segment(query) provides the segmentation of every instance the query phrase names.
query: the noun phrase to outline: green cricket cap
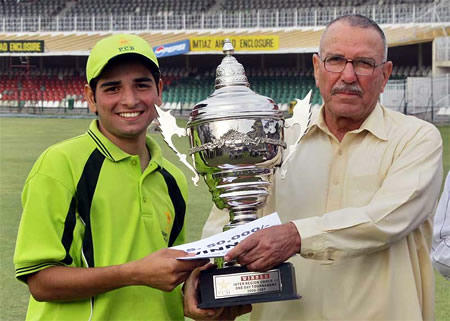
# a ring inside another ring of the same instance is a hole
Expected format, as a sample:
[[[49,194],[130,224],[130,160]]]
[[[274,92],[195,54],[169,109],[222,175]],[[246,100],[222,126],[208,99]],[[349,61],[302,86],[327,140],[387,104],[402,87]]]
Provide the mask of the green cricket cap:
[[[147,41],[137,35],[125,34],[117,34],[105,38],[97,42],[93,48],[88,58],[86,68],[86,75],[88,84],[94,78],[98,77],[106,65],[108,64],[110,60],[118,56],[126,54],[136,54],[147,58],[154,70],[157,71],[159,78],[160,73],[158,61],[154,52]]]

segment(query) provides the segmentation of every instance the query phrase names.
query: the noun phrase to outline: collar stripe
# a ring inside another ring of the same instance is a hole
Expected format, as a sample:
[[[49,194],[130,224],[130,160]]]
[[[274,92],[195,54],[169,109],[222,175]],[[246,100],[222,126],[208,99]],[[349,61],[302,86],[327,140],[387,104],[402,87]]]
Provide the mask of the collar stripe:
[[[88,133],[90,136],[98,146],[103,152],[104,153],[110,158],[114,161],[116,161],[115,160],[108,150],[98,137],[97,137],[89,128]]]

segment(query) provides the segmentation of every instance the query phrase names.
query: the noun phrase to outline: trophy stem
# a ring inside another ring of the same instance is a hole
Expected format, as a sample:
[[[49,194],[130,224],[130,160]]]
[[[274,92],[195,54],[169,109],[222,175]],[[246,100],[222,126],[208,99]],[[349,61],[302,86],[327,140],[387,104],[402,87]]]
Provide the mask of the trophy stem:
[[[218,258],[214,258],[214,263],[219,269],[227,267],[240,266],[236,260],[225,262],[224,258],[222,257],[216,257]]]
[[[246,209],[237,209],[231,208],[229,213],[230,217],[230,221],[224,226],[223,231],[226,231],[241,225],[248,223],[257,219],[258,218],[256,209],[253,206],[252,208]]]
[[[230,222],[223,227],[224,232],[234,228],[240,225],[242,225],[252,221],[258,218],[256,210],[255,211],[254,207],[249,209],[231,209],[229,215],[230,213]],[[235,266],[240,266],[236,261],[225,262],[223,257],[219,258],[215,258],[214,261],[215,265],[219,268]]]
[[[219,269],[225,267],[227,265],[229,265],[225,261],[223,257],[217,257],[215,258],[214,259],[214,263]]]

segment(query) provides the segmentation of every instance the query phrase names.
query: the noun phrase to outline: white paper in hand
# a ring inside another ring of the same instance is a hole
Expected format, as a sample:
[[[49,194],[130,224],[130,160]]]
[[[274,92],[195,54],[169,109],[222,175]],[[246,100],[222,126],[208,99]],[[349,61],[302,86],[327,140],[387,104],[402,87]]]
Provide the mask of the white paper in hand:
[[[182,260],[192,260],[204,258],[209,258],[222,257],[240,242],[253,233],[262,229],[282,224],[278,215],[276,212],[232,229],[209,237],[201,240],[173,247],[172,249],[182,250],[189,253],[194,253],[195,256],[184,257],[176,258]]]

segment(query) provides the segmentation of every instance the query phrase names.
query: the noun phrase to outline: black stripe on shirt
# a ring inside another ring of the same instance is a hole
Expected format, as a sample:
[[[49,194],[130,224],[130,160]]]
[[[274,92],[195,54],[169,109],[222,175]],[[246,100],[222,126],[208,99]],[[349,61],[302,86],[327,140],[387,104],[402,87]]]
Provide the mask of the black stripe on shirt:
[[[94,253],[91,228],[90,214],[92,201],[98,180],[101,168],[104,161],[105,157],[98,149],[95,149],[90,156],[84,167],[83,172],[77,185],[76,197],[77,199],[78,212],[85,224],[85,231],[83,239],[83,252],[89,267],[94,267]]]
[[[185,215],[186,208],[186,204],[182,196],[181,192],[177,183],[175,179],[168,171],[163,168],[160,168],[160,172],[163,176],[165,181],[168,188],[168,192],[175,210],[175,216],[169,240],[168,246],[171,247],[175,242],[183,227]]]
[[[58,262],[43,262],[45,263],[41,263],[34,265],[16,269],[16,274],[30,274],[30,271],[36,271],[48,266],[64,266],[64,265]]]
[[[71,201],[64,225],[64,229],[62,239],[62,243],[66,251],[66,255],[62,262],[67,265],[69,265],[74,261],[70,255],[70,249],[73,239],[73,233],[75,228],[76,222],[76,199],[74,196]]]

